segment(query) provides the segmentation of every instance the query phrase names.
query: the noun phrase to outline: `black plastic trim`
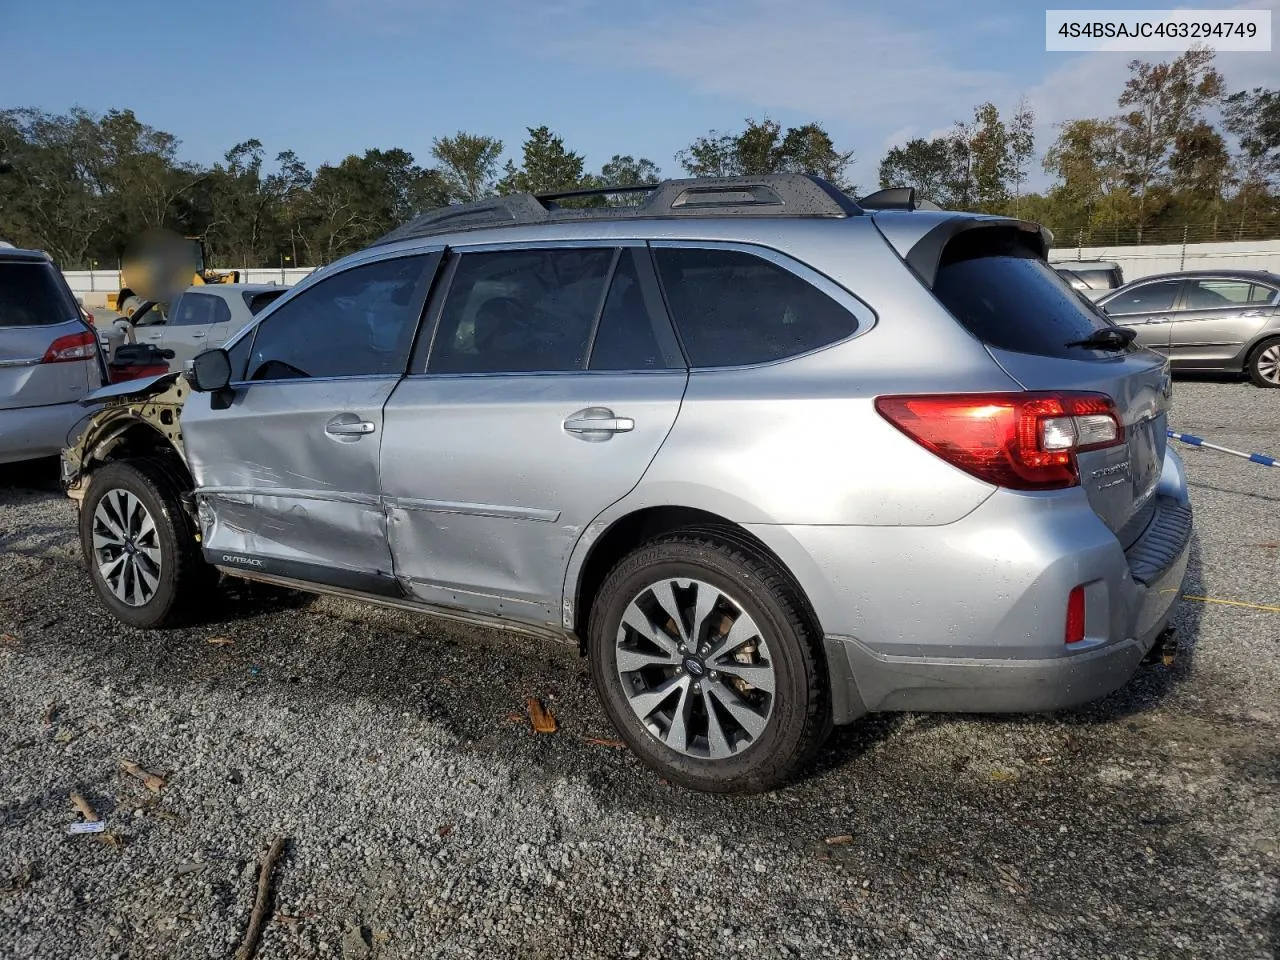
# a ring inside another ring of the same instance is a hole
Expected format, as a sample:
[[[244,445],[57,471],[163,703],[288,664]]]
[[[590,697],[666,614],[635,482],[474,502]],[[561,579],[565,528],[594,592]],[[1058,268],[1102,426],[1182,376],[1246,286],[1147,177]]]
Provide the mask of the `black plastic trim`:
[[[405,599],[406,595],[397,579],[389,573],[359,571],[335,568],[298,561],[252,555],[226,550],[215,550],[204,546],[202,555],[208,563],[230,573],[241,571],[248,575],[255,574],[270,575],[305,582],[331,586],[366,594],[394,599]]]

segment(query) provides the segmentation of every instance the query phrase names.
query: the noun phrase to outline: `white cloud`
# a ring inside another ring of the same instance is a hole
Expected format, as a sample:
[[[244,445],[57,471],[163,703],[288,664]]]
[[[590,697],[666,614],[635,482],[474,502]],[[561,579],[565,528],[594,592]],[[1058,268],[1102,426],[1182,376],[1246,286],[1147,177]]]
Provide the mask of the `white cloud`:
[[[953,66],[938,48],[937,39],[920,30],[901,28],[874,14],[849,9],[827,0],[799,0],[787,4],[765,0],[741,0],[737,3],[681,12],[679,22],[597,29],[563,42],[580,54],[604,56],[686,80],[700,92],[746,101],[761,108],[793,110],[825,119],[901,126],[903,118],[950,113],[956,104],[976,102],[1007,86],[1008,75],[992,69],[969,69]]]

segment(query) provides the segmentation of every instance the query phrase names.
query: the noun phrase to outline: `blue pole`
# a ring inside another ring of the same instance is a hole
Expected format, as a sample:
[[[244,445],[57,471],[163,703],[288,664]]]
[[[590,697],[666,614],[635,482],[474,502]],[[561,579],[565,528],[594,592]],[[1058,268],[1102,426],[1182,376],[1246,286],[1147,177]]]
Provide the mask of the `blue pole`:
[[[1280,460],[1263,454],[1243,452],[1211,443],[1193,435],[1179,433],[1169,430],[1167,432],[1169,437],[1175,439],[1192,446],[1203,447],[1236,456],[1264,466],[1275,467],[1280,467]]]

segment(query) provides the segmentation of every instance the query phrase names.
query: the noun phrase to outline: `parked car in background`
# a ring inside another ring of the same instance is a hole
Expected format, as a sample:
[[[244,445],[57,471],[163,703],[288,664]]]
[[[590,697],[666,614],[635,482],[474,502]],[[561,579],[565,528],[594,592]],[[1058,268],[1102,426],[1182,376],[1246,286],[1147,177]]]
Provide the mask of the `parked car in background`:
[[[87,573],[107,610],[127,624],[152,629],[196,614],[216,571],[532,633],[584,649],[605,710],[631,749],[666,778],[703,790],[764,790],[801,770],[832,727],[875,711],[1046,711],[1086,702],[1121,687],[1165,633],[1187,566],[1192,520],[1183,469],[1165,439],[1171,391],[1166,363],[1077,297],[1045,261],[1048,233],[1030,222],[916,208],[908,189],[855,201],[822,179],[792,175],[664,181],[639,206],[560,210],[556,196],[515,195],[426,213],[373,245],[309,276],[224,347],[197,355],[189,373],[105,388],[103,413],[63,459],[63,479],[77,503]]]
[[[0,246],[0,464],[56,455],[70,440],[68,434],[88,413],[79,401],[107,381],[96,332],[86,321],[77,300],[47,254],[6,245]]]
[[[1123,272],[1119,264],[1111,261],[1060,261],[1052,264],[1057,271],[1073,288],[1092,300],[1096,300],[1110,291],[1123,285]]]
[[[1263,271],[1198,271],[1150,276],[1136,280],[1098,300],[1098,305],[1118,324],[1135,329],[1138,343],[1168,355],[1175,370],[1244,373],[1259,387],[1280,387],[1280,275]]]
[[[157,303],[144,303],[132,317],[132,342],[151,345],[174,354],[170,362],[172,369],[179,369],[201,351],[218,347],[252,321],[255,315],[287,291],[288,287],[264,284],[210,284],[192,286],[171,303],[166,313]]]

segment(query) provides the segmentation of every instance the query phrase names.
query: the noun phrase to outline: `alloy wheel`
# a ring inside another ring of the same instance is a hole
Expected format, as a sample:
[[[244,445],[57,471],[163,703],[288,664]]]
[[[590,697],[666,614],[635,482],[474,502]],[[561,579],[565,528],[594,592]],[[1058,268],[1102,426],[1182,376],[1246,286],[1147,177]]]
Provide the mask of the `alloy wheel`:
[[[1260,376],[1271,383],[1280,385],[1280,342],[1267,347],[1257,356],[1256,367]]]
[[[138,497],[126,490],[114,489],[106,493],[99,501],[94,511],[92,529],[94,558],[103,581],[118,600],[131,607],[143,606],[154,596],[158,587],[163,562],[158,529],[149,512]]]
[[[721,760],[737,755],[757,742],[767,727],[773,708],[777,680],[768,644],[754,620],[737,600],[713,585],[697,579],[670,578],[642,589],[626,608],[616,636],[616,662],[621,685],[631,709],[653,736],[678,753],[701,759]]]

